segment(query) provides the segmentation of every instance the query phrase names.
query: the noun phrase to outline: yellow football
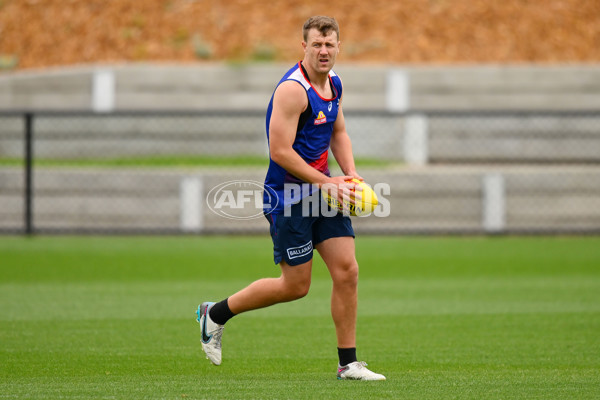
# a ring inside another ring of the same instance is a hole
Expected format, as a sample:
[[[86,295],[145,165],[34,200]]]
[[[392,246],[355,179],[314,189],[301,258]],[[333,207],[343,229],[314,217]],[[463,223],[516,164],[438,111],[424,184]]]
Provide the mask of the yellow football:
[[[375,193],[368,184],[357,179],[353,179],[346,182],[352,182],[361,187],[363,191],[358,191],[358,195],[362,197],[359,201],[358,199],[354,205],[347,201],[343,201],[346,208],[351,216],[360,216],[367,215],[373,212],[378,203],[378,199]],[[332,198],[326,191],[321,191],[323,197],[332,208],[336,208],[343,212],[344,206],[336,199]],[[352,189],[352,193],[356,190]]]

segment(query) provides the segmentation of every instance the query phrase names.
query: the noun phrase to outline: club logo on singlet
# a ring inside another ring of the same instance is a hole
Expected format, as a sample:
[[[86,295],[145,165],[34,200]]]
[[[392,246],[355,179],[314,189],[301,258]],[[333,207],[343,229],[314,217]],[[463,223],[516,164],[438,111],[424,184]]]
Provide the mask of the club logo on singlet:
[[[319,113],[317,117],[318,118],[314,120],[314,124],[317,125],[319,125],[327,122],[325,114],[321,111],[319,111]]]

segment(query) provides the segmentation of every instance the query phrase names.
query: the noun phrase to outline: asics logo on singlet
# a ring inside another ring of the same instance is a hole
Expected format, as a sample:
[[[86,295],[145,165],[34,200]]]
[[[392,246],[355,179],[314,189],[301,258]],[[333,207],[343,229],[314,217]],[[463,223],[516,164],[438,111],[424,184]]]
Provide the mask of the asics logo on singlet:
[[[330,113],[332,109],[332,105],[333,107],[331,100],[328,104],[328,110]]]

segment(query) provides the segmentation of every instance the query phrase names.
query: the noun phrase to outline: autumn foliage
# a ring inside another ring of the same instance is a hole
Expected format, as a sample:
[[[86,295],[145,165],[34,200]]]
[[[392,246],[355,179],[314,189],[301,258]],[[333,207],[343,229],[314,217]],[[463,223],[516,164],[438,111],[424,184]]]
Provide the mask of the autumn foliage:
[[[26,68],[93,63],[145,61],[150,62],[237,61],[241,62],[255,60],[294,61],[302,57],[300,44],[302,23],[309,15],[324,14],[336,17],[341,27],[342,54],[339,59],[348,62],[407,63],[563,63],[600,61],[600,1],[564,0],[405,0],[341,1],[303,0],[299,1],[255,0],[0,0],[0,56],[17,60],[16,68]]]

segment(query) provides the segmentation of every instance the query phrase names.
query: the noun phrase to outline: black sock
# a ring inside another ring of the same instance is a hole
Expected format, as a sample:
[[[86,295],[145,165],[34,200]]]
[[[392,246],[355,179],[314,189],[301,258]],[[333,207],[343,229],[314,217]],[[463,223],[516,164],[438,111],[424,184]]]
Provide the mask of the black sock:
[[[338,348],[338,350],[339,362],[340,366],[345,366],[353,362],[357,361],[356,352],[356,348]]]
[[[235,315],[230,309],[227,302],[228,299],[226,299],[214,304],[211,308],[209,312],[210,317],[216,324],[223,325],[230,319]]]

